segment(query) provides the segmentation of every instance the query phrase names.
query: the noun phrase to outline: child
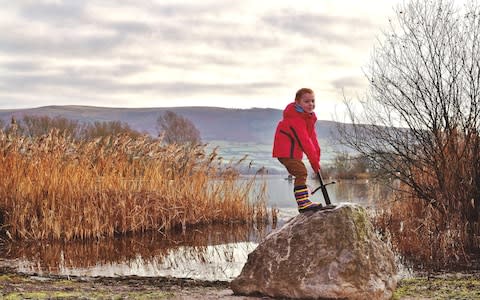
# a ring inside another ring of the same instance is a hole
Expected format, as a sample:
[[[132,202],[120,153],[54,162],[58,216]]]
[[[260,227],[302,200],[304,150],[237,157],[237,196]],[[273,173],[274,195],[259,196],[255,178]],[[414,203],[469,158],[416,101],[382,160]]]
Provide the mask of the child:
[[[295,177],[294,186],[294,193],[300,214],[306,211],[321,210],[323,205],[309,201],[309,192],[306,185],[307,175],[307,170],[302,160],[304,152],[306,154],[312,168],[315,173],[319,172],[320,168],[320,148],[317,139],[315,127],[315,123],[317,119],[314,112],[315,104],[314,91],[305,87],[297,91],[295,98],[295,102],[288,104],[283,113],[283,120],[278,123],[274,139],[273,154],[286,168],[289,173]]]

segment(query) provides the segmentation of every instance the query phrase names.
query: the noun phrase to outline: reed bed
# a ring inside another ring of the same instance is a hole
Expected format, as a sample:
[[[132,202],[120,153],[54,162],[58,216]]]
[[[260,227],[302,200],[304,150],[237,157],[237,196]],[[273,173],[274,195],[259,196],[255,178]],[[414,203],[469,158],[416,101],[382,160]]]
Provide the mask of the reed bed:
[[[376,209],[373,220],[375,225],[380,231],[391,243],[394,249],[400,256],[403,264],[416,270],[440,270],[447,267],[466,263],[468,258],[463,248],[463,241],[466,237],[466,231],[458,221],[459,217],[455,215],[451,216],[450,220],[444,220],[438,210],[423,201],[411,196],[402,195],[403,199],[395,199],[386,205],[379,205]]]
[[[388,201],[384,207],[379,206],[377,222],[382,231],[389,234],[393,245],[404,258],[418,268],[439,270],[444,269],[459,269],[473,267],[479,267],[480,237],[480,137],[476,129],[468,130],[460,130],[456,128],[435,133],[436,146],[429,157],[409,166],[409,186],[405,182],[398,185],[398,192],[392,201]]]
[[[393,195],[383,201],[376,203],[373,218],[374,225],[387,240],[392,244],[393,248],[401,257],[402,263],[416,270],[435,270],[439,271],[447,269],[456,270],[478,269],[478,251],[480,238],[479,221],[474,222],[473,226],[476,230],[471,230],[472,226],[465,218],[462,211],[459,207],[460,203],[455,207],[450,207],[449,211],[445,213],[442,206],[436,202],[427,202],[411,194],[403,193],[391,194]]]
[[[219,223],[251,223],[268,220],[265,195],[257,195],[253,201],[251,195],[255,178],[239,183],[239,175],[223,164],[215,151],[206,154],[204,146],[181,145],[163,145],[160,140],[143,137],[133,138],[127,135],[110,136],[87,141],[78,141],[55,130],[40,137],[29,138],[0,132],[0,209],[4,232],[13,239],[59,239],[63,240],[88,239],[155,230],[166,232],[174,228],[186,229],[193,225]]]

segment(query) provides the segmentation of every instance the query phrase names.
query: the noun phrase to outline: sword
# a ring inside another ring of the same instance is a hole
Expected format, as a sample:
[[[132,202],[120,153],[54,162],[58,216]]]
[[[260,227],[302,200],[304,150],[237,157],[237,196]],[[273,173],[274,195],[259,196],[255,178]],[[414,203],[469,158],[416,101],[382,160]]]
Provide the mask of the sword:
[[[319,180],[320,184],[321,185],[311,192],[312,195],[320,189],[321,189],[325,202],[327,206],[331,205],[330,197],[329,196],[327,191],[326,186],[331,184],[335,184],[337,182],[333,181],[325,184],[324,185],[322,177],[319,170],[319,172],[317,172],[317,176]]]

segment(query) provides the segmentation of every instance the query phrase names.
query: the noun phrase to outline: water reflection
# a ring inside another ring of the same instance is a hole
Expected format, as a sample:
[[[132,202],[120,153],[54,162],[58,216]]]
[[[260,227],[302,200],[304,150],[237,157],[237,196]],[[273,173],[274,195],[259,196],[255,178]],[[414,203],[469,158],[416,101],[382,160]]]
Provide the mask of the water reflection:
[[[165,276],[184,277],[207,280],[231,280],[239,274],[250,252],[254,250],[261,238],[271,231],[271,228],[255,228],[243,225],[227,226],[215,225],[165,236],[157,232],[153,233],[89,242],[40,242],[8,244],[0,247],[0,260],[5,259],[20,272],[30,273],[87,276],[125,276],[129,275],[146,276]],[[386,196],[387,191],[378,185],[364,181],[340,181],[336,184],[328,187],[329,193],[333,203],[352,202],[367,206],[373,205],[373,202]],[[286,221],[298,214],[296,204],[293,197],[293,183],[282,176],[270,176],[263,179],[267,181],[268,204],[279,209],[278,226],[282,226]],[[311,200],[324,203],[321,193],[317,193]],[[312,190],[318,185],[314,180],[307,182]]]
[[[147,276],[165,276],[184,277],[209,280],[230,280],[239,274],[247,258],[248,253],[254,250],[259,241],[270,229],[266,228],[254,228],[245,225],[227,226],[216,225],[190,231],[183,234],[172,234],[168,236],[164,236],[158,233],[153,233],[89,242],[45,242],[19,243],[4,245],[2,258],[11,260],[11,265],[21,272],[28,273],[87,276],[124,276],[128,275]]]

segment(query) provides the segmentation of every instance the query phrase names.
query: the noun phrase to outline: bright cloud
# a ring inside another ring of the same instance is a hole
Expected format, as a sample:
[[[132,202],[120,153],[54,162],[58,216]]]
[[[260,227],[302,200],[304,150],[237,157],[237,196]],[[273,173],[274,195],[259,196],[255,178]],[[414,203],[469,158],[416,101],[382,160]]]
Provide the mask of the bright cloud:
[[[250,1],[159,1],[26,1],[3,1],[0,19],[0,108],[15,108],[66,104],[131,107],[184,106],[261,107],[283,108],[291,99],[296,90],[302,86],[315,89],[319,118],[330,119],[335,106],[341,103],[343,89],[350,94],[362,92],[366,85],[362,69],[368,62],[376,38],[393,12],[393,6],[400,1],[369,0],[334,0],[310,1],[304,0]]]

